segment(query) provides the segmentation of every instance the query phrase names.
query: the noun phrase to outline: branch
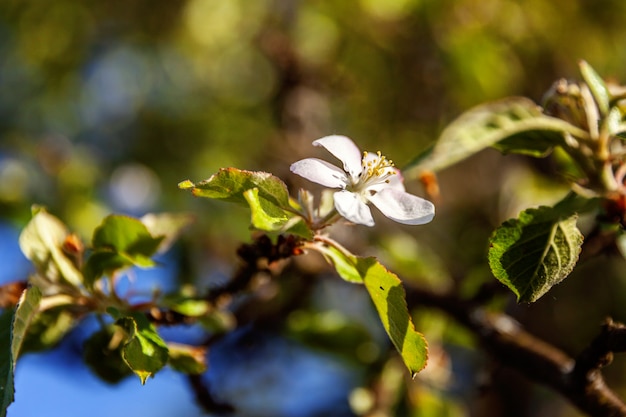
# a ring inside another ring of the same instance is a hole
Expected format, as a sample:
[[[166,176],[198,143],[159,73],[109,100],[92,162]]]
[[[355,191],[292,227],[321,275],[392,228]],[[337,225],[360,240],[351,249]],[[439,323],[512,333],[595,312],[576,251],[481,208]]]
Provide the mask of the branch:
[[[585,413],[598,417],[626,417],[626,404],[606,385],[600,370],[611,361],[613,352],[626,351],[626,326],[609,321],[604,325],[601,333],[592,342],[589,347],[575,359],[552,345],[532,335],[523,329],[521,325],[508,315],[487,312],[474,302],[461,299],[451,294],[437,294],[425,290],[408,287],[407,292],[407,302],[409,306],[428,306],[440,309],[473,332],[485,349],[496,359],[506,366],[516,370],[535,382],[549,386]]]

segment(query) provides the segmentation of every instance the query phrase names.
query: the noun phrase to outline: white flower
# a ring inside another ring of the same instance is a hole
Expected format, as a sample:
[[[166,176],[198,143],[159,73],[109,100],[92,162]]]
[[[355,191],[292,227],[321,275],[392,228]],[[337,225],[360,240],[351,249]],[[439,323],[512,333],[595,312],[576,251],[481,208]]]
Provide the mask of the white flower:
[[[351,222],[373,227],[374,221],[367,203],[371,202],[387,217],[397,222],[412,225],[424,224],[430,222],[434,216],[434,205],[430,202],[405,191],[402,177],[399,170],[379,152],[375,154],[366,152],[362,154],[352,140],[346,136],[332,135],[314,141],[313,145],[323,147],[343,163],[343,169],[317,158],[308,158],[293,163],[290,168],[292,172],[309,180],[327,187],[341,189],[334,193],[334,204],[338,213]]]

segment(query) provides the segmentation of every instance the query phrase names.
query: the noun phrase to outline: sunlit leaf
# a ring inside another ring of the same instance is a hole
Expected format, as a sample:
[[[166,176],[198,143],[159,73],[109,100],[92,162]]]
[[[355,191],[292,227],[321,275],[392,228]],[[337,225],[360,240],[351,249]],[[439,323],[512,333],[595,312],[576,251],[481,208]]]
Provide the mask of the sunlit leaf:
[[[245,191],[257,188],[259,197],[264,199],[270,202],[274,205],[286,209],[290,207],[289,202],[289,195],[285,183],[280,179],[269,173],[241,170],[234,168],[222,168],[208,179],[195,184],[188,180],[184,181],[179,184],[179,188],[184,189],[190,189],[195,196],[223,200],[245,204],[246,200],[244,196]]]
[[[576,137],[588,137],[586,132],[562,120],[545,115],[533,101],[522,97],[512,97],[506,99],[478,106],[464,113],[451,123],[441,134],[434,146],[411,162],[403,171],[406,176],[416,178],[424,171],[438,171],[509,138],[509,143],[502,145],[507,151],[539,155],[545,153],[550,143],[553,147],[562,143],[562,133],[569,133]]]
[[[104,219],[103,223],[95,229],[92,241],[93,252],[87,261],[84,272],[87,284],[90,285],[101,276],[134,265],[144,268],[154,266],[154,262],[151,258],[156,252],[165,236],[153,236],[145,225],[139,220],[131,217],[120,215],[110,215]]]
[[[583,237],[576,226],[577,214],[572,214],[567,217],[562,216],[563,211],[541,206],[539,209],[529,209],[522,212],[517,219],[511,219],[504,223],[496,230],[491,238],[488,256],[491,269],[495,277],[512,290],[517,296],[519,302],[534,302],[571,273],[578,259],[581,248]]]
[[[109,312],[116,320],[115,324],[124,329],[127,333],[127,339],[122,349],[122,357],[126,363],[140,379],[143,385],[146,380],[160,370],[168,362],[168,348],[144,314],[137,312],[132,312],[127,315],[122,315],[113,309],[108,309]]]
[[[40,274],[46,277],[48,281],[57,282],[62,279],[77,287],[82,285],[83,278],[81,274],[71,261],[63,252],[62,247],[69,233],[65,225],[57,218],[44,210],[40,209],[22,231],[19,238],[19,245],[24,254],[35,266]]]
[[[400,354],[406,366],[413,377],[426,366],[428,355],[428,349],[426,341],[423,335],[416,331],[407,307],[405,291],[399,278],[388,270],[374,258],[358,258],[357,266],[369,294],[376,308],[383,325],[394,346]]]
[[[16,361],[20,353],[22,344],[29,327],[36,315],[38,306],[42,296],[40,289],[35,286],[30,286],[23,294],[17,307],[12,327],[12,333],[11,352],[13,360]]]
[[[206,371],[207,367],[206,352],[206,348],[173,343],[168,343],[169,355],[169,364],[173,369],[186,374],[200,374]]]
[[[604,81],[590,65],[586,61],[582,60],[579,63],[579,67],[582,75],[592,94],[600,111],[603,116],[608,114],[610,103],[609,92]]]
[[[315,247],[326,259],[329,263],[333,265],[340,277],[349,282],[358,283],[363,283],[361,272],[358,268],[358,258],[352,254],[348,254],[339,250],[332,246],[319,245]]]
[[[5,417],[7,409],[14,399],[14,373],[15,365],[21,349],[22,342],[30,324],[37,311],[37,307],[41,299],[41,292],[38,288],[33,286],[24,291],[15,310],[5,310],[0,317],[0,395],[1,399],[0,412],[0,417]]]
[[[282,229],[290,218],[285,211],[271,201],[266,199],[259,195],[259,188],[252,188],[243,192],[243,194],[250,207],[252,224],[256,229],[267,231],[278,231]]]

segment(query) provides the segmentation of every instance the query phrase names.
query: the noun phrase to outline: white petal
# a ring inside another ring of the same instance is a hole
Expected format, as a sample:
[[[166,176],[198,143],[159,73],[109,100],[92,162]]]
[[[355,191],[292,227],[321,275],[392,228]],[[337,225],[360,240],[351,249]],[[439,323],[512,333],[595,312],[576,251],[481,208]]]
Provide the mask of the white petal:
[[[293,163],[290,167],[290,171],[305,178],[310,181],[332,188],[345,188],[349,181],[345,172],[339,168],[325,161],[315,158],[307,158]]]
[[[334,196],[335,207],[341,216],[354,223],[369,226],[374,226],[374,221],[370,209],[357,194],[344,190],[335,193]]]
[[[345,136],[337,135],[330,135],[314,141],[313,145],[318,146],[322,146],[342,162],[345,171],[349,173],[353,180],[356,180],[362,171],[362,167],[361,163],[362,159],[362,155],[360,150],[351,139]]]
[[[389,187],[402,191],[405,191],[405,188],[403,184],[404,180],[400,170],[396,168],[393,168],[395,172],[395,174],[389,177]]]
[[[414,195],[392,188],[385,188],[380,191],[367,197],[385,216],[399,223],[411,225],[418,225],[428,223],[433,219],[435,212],[434,205],[430,202]]]

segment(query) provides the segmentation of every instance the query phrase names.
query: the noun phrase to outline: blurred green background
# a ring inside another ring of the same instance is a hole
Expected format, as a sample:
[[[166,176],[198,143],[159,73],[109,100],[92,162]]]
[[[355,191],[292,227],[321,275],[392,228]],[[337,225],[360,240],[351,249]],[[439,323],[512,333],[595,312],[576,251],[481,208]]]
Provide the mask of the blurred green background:
[[[363,149],[381,150],[401,167],[431,143],[450,120],[473,105],[512,95],[525,95],[537,101],[558,77],[578,78],[577,60],[585,59],[604,77],[625,81],[626,2],[618,0],[357,0],[353,1],[237,0],[53,0],[4,0],[0,2],[0,219],[19,228],[29,219],[32,203],[42,204],[87,239],[104,214],[118,212],[140,215],[152,211],[191,211],[198,215],[199,226],[189,233],[189,239],[219,257],[234,261],[237,242],[249,239],[247,211],[211,201],[198,201],[176,187],[183,179],[203,180],[222,167],[269,171],[285,180],[293,192],[301,183],[287,171],[290,163],[314,153],[310,142],[333,132],[348,135]],[[529,205],[557,200],[564,191],[548,162],[532,163],[488,151],[442,173],[438,215],[432,224],[416,229],[358,230],[347,238],[349,245],[400,262],[406,239],[428,246],[446,273],[437,272],[445,282],[479,283],[491,279],[484,261],[486,240],[495,226]],[[604,262],[582,269],[535,306],[511,307],[510,311],[533,330],[572,353],[582,349],[605,314],[625,321],[622,261]],[[546,415],[576,415],[571,408],[552,405]],[[589,278],[605,267],[600,284]],[[421,192],[413,181],[407,188]],[[431,282],[438,280],[430,265]]]

